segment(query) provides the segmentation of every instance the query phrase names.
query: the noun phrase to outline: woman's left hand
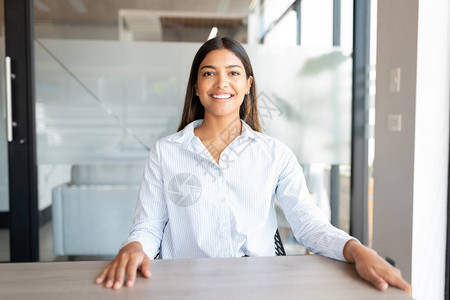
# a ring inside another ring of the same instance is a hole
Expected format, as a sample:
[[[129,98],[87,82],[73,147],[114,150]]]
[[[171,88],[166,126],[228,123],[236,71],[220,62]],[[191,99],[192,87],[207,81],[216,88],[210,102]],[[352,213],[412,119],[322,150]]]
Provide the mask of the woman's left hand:
[[[408,283],[402,278],[400,270],[391,265],[382,258],[373,250],[365,246],[354,240],[350,240],[346,244],[343,252],[344,256],[347,261],[355,264],[356,270],[361,277],[370,282],[377,288],[380,290],[385,290],[390,285],[395,286],[405,291],[407,294],[412,295],[412,289],[409,283]]]

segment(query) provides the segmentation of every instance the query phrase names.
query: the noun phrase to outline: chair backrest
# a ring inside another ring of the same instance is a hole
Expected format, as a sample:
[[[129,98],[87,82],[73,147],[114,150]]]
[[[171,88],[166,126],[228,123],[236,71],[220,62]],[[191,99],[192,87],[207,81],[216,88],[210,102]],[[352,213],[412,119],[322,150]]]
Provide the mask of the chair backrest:
[[[286,254],[285,250],[283,246],[282,242],[278,229],[277,229],[274,237],[275,249],[275,254],[278,256],[285,256]]]

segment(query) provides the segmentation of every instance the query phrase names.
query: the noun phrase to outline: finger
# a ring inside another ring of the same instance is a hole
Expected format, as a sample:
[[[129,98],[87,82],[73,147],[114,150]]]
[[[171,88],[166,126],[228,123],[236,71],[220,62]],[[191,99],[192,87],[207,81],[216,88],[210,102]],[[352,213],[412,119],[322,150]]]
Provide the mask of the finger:
[[[125,273],[126,267],[129,261],[129,259],[124,257],[119,263],[116,269],[115,276],[115,280],[113,288],[116,289],[116,290],[121,288],[124,282],[125,277]]]
[[[98,284],[102,283],[105,279],[109,271],[110,267],[110,265],[108,265],[101,273],[96,279],[96,283]]]
[[[112,288],[114,283],[115,278],[115,274],[117,266],[117,263],[115,262],[113,262],[108,272],[107,279],[105,285],[106,288]]]
[[[411,285],[407,282],[405,280],[401,279],[400,281],[392,285],[397,287],[404,291],[409,295],[411,296],[412,294],[412,290]]]
[[[139,263],[139,259],[135,258],[134,259],[132,258],[129,262],[127,268],[127,274],[128,278],[126,284],[127,287],[132,287],[134,284],[138,267]]]
[[[389,284],[372,269],[367,273],[366,280],[367,280],[373,284],[376,288],[380,290],[384,290],[387,289],[388,285]]]
[[[150,273],[151,264],[151,260],[146,256],[145,256],[141,265],[141,271],[144,277],[149,278],[151,277],[151,271]]]
[[[399,273],[398,269],[393,269],[397,271],[395,271],[391,272],[385,276],[387,282],[391,285],[399,288],[403,290],[410,295],[412,294],[412,289],[409,283],[405,281],[402,277],[400,271]]]

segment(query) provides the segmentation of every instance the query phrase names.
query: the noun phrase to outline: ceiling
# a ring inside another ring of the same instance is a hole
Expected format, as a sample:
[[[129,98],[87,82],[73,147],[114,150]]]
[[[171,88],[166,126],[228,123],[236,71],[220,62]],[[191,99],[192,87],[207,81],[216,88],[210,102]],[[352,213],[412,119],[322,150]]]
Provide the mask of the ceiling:
[[[115,38],[119,39],[125,36],[134,40],[163,40],[196,41],[200,35],[202,41],[214,25],[220,28],[222,35],[242,35],[246,28],[247,17],[252,0],[210,0],[206,1],[182,0],[34,0],[34,11],[37,36],[49,38],[95,38],[106,39]],[[119,30],[129,30],[125,35]],[[110,34],[106,28],[110,28]]]

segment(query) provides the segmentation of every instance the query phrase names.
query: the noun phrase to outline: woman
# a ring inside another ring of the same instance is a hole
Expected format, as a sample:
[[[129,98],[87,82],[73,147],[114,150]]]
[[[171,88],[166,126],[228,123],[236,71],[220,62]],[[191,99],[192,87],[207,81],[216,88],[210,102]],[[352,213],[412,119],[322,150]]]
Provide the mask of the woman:
[[[313,252],[340,260],[355,263],[357,273],[383,291],[390,283],[410,293],[412,288],[401,278],[399,271],[388,264],[373,251],[364,246],[344,232],[334,227],[324,218],[319,209],[312,204],[302,171],[292,151],[275,139],[262,134],[258,117],[255,79],[248,56],[240,44],[229,38],[214,38],[205,43],[198,51],[193,62],[189,79],[182,118],[178,132],[158,141],[152,149],[144,171],[133,227],[130,235],[116,257],[97,279],[97,283],[105,282],[107,288],[120,289],[124,282],[125,272],[128,276],[126,286],[130,287],[134,285],[137,270],[140,269],[145,277],[150,277],[150,259],[160,253],[161,258],[266,256],[274,254],[273,237],[277,227],[274,205],[275,196],[280,203],[298,241]]]

